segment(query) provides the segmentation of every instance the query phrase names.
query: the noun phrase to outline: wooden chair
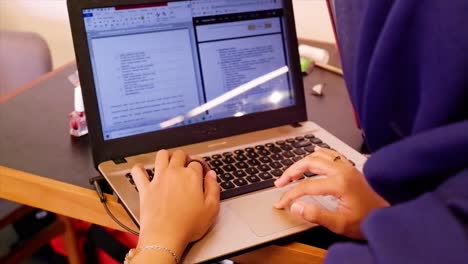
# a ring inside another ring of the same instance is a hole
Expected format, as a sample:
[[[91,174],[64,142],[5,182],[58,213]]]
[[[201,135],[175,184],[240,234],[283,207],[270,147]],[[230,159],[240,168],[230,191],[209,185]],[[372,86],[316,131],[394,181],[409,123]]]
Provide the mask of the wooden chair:
[[[38,35],[34,33],[21,32],[5,31],[0,31],[0,97],[2,97],[44,74],[52,70],[52,64],[51,55],[47,43]]]
[[[44,246],[49,243],[50,240],[59,235],[65,234],[65,242],[68,249],[72,249],[78,254],[76,239],[69,218],[58,216],[55,221],[40,231],[28,240],[23,242],[21,245],[15,248],[5,256],[0,258],[0,263],[7,264],[15,264],[27,258]],[[0,220],[0,229],[4,228],[20,219],[30,213],[34,211],[34,208],[26,206],[21,206]]]

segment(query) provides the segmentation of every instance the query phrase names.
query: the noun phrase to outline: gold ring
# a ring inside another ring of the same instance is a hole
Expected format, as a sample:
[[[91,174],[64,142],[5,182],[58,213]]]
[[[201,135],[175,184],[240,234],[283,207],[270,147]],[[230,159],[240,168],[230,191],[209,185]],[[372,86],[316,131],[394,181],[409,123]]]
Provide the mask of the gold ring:
[[[204,162],[200,160],[196,159],[192,159],[188,161],[186,166],[189,166],[190,163],[195,162],[201,165],[203,169],[203,173],[207,173],[207,172],[212,169]]]

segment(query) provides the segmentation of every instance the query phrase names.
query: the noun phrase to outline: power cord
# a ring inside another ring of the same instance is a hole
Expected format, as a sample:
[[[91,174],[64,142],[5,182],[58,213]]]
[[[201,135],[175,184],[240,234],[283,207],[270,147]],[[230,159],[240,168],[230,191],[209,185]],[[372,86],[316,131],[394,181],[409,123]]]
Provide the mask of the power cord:
[[[94,187],[97,193],[99,198],[105,209],[107,213],[115,223],[116,223],[125,230],[132,234],[137,235],[137,237],[140,233],[130,228],[117,219],[114,215],[110,210],[107,204],[107,199],[102,190],[100,186],[98,181],[105,179],[101,176],[98,177],[95,177],[91,179],[90,178],[90,182]]]

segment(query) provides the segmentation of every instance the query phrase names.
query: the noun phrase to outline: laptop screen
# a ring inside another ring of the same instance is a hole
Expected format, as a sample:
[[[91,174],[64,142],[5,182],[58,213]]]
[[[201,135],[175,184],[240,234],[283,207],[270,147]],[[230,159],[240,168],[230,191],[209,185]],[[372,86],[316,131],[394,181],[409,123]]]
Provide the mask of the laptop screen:
[[[295,106],[294,92],[288,67],[288,52],[283,13],[283,4],[281,0],[198,0],[87,9],[83,9],[83,14],[104,140],[111,140],[209,121],[241,116]]]

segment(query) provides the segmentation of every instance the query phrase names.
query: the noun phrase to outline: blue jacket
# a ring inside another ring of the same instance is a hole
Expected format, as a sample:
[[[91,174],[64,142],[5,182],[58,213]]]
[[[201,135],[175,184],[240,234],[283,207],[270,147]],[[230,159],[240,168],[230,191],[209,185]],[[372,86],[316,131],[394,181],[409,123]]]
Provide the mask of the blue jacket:
[[[377,210],[369,215],[361,226],[367,241],[362,244],[338,244],[330,248],[326,263],[468,263],[468,0],[335,0],[338,39],[349,92],[368,145],[373,152],[364,169],[364,173],[375,190],[394,205],[389,208]]]

